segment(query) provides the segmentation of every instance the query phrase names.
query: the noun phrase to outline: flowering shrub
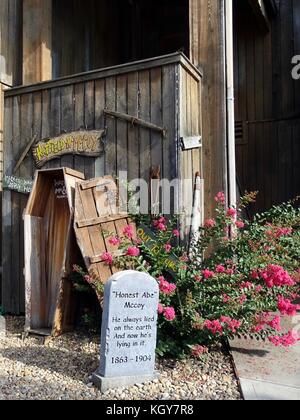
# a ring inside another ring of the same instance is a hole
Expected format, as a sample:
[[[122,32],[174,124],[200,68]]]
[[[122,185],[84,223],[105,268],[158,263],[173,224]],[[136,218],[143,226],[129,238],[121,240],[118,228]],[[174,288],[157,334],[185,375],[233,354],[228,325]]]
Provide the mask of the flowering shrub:
[[[120,238],[112,235],[109,240],[124,255],[114,260],[110,253],[103,254],[103,260],[108,264],[114,264],[120,268],[132,267],[137,270],[147,272],[158,280],[160,291],[158,338],[158,354],[178,357],[189,354],[195,357],[201,357],[207,353],[209,347],[225,339],[232,339],[237,336],[268,340],[276,346],[292,346],[300,339],[296,333],[281,334],[281,320],[278,311],[283,315],[294,316],[300,308],[295,302],[299,295],[300,272],[299,268],[300,254],[300,211],[290,203],[272,208],[268,213],[256,216],[252,222],[243,220],[242,215],[245,207],[255,199],[255,194],[246,194],[237,208],[225,208],[225,194],[220,192],[216,197],[216,217],[205,222],[199,236],[192,244],[192,248],[188,254],[185,247],[180,245],[178,238],[180,234],[176,224],[162,216],[150,221],[149,225],[155,237],[156,246],[151,249],[140,238],[134,243],[132,231],[129,226]],[[167,268],[171,256],[176,263],[172,267],[172,272]]]

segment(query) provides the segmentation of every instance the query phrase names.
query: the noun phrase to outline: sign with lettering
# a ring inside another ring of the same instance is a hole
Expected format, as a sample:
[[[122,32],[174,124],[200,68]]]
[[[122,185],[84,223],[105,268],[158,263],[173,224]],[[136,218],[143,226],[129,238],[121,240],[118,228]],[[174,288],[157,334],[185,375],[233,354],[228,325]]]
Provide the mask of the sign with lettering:
[[[66,185],[64,180],[54,180],[54,190],[56,198],[61,199],[66,199],[68,198],[67,193]]]
[[[161,252],[161,248],[159,244],[158,244],[152,231],[146,226],[142,224],[142,225],[139,226],[137,230],[137,234],[138,238],[142,241],[143,245],[147,247],[153,254],[157,255]],[[165,268],[169,273],[173,275],[177,272],[178,264],[178,260],[174,255],[170,254],[165,262]]]
[[[155,366],[155,355],[157,335],[157,314],[159,299],[159,291],[158,282],[153,278],[147,274],[133,271],[125,271],[116,274],[109,280],[105,287],[104,306],[102,325],[101,347],[100,368],[99,372],[102,378],[129,377],[133,377],[145,375],[153,375]]]
[[[79,155],[90,157],[98,157],[104,150],[104,146],[102,139],[105,133],[105,130],[101,130],[95,131],[83,131],[67,133],[55,138],[48,140],[44,140],[40,142],[33,147],[33,154],[36,165],[39,169],[48,162],[52,160],[68,154]]]
[[[20,178],[13,176],[11,176],[5,175],[3,179],[3,188],[9,190],[18,192],[24,194],[30,194],[32,190],[33,186],[33,181]]]

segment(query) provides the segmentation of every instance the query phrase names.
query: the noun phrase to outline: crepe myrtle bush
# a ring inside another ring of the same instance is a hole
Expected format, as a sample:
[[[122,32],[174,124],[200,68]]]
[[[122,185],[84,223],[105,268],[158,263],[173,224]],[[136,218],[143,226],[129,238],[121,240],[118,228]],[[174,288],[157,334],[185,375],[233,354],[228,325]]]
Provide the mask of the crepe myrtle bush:
[[[175,220],[168,220],[162,216],[149,220],[148,224],[153,233],[156,245],[151,248],[143,242],[142,238],[135,239],[132,226],[125,228],[122,237],[111,236],[109,240],[123,255],[115,259],[111,253],[103,253],[103,259],[106,263],[123,269],[128,267],[145,272],[156,278],[160,289],[160,301],[158,309],[158,342],[157,353],[161,356],[183,357],[189,355],[199,358],[204,357],[211,347],[227,339],[238,337],[248,337],[260,340],[268,340],[275,345],[287,347],[297,343],[299,336],[293,331],[286,333],[281,332],[281,315],[295,316],[300,306],[294,303],[299,296],[300,272],[299,268],[300,254],[300,209],[292,202],[274,207],[268,212],[255,216],[251,222],[243,219],[244,210],[251,202],[255,201],[256,193],[246,194],[236,207],[227,208],[225,204],[225,195],[221,192],[215,197],[216,205],[215,217],[206,221],[195,239],[188,253],[179,240],[180,233]],[[175,262],[170,272],[170,259]]]

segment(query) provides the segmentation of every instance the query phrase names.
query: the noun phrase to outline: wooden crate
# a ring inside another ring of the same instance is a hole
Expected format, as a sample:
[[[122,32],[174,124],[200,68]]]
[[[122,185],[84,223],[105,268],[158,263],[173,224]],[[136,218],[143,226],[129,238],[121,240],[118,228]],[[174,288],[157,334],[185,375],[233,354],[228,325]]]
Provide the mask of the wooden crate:
[[[58,335],[69,329],[73,322],[74,305],[72,305],[72,294],[71,285],[67,278],[77,258],[75,254],[75,241],[72,224],[74,212],[74,198],[75,182],[84,180],[84,175],[66,168],[37,171],[32,192],[29,199],[24,215],[25,282],[26,310],[26,331],[36,333]]]

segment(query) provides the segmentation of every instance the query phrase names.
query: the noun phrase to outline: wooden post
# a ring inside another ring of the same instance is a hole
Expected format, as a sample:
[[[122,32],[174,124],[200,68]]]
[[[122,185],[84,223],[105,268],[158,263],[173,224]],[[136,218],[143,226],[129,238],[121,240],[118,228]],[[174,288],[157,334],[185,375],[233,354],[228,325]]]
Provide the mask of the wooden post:
[[[224,0],[190,0],[190,55],[191,59],[196,66],[201,66],[203,70],[202,108],[203,112],[203,168],[205,187],[205,216],[208,217],[212,215],[215,206],[214,197],[217,192],[222,190],[227,192],[227,169],[226,146],[226,83],[225,60],[225,13]]]
[[[23,84],[31,84],[43,81],[50,80],[52,77],[52,0],[24,0],[23,3]]]

